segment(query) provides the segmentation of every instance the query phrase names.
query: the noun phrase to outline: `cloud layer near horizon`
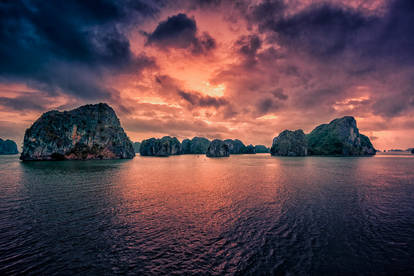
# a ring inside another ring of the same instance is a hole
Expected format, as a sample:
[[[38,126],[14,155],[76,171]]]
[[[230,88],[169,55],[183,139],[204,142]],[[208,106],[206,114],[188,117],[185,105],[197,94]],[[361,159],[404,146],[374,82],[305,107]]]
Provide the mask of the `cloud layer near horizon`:
[[[143,0],[101,1],[17,1],[0,2],[0,137],[21,141],[26,128],[43,112],[50,109],[68,109],[82,104],[103,101],[113,105],[132,140],[139,140],[153,136],[174,135],[182,139],[197,135],[212,138],[239,138],[248,143],[269,145],[273,137],[283,130],[301,128],[308,132],[317,125],[345,115],[356,116],[360,131],[371,137],[375,146],[381,149],[395,147],[412,147],[414,130],[414,37],[411,30],[414,25],[414,3],[408,0],[336,1],[263,0],[215,1],[204,0],[192,1]]]

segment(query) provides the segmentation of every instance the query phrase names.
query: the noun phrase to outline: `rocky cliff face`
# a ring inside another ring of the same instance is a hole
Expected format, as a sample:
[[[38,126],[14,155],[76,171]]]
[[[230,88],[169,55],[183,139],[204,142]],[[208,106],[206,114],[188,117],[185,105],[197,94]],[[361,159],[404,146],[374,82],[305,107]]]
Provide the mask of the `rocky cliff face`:
[[[166,136],[160,139],[152,138],[145,140],[141,141],[140,152],[140,156],[160,156],[160,157],[172,155],[178,155],[182,153],[182,147],[180,141],[175,137]]]
[[[307,135],[308,147],[308,151],[309,155],[336,155],[351,156],[370,155],[374,155],[376,152],[369,139],[369,138],[364,135],[360,134],[354,118],[350,116],[347,116],[342,118],[336,119],[328,124],[324,124],[317,127],[309,134]]]
[[[303,130],[299,130],[293,131],[285,130],[276,137],[273,140],[272,146],[270,151],[271,155],[284,156],[307,156],[307,142],[306,137]]]
[[[133,145],[125,133],[113,109],[105,103],[91,105],[86,105],[70,111],[58,112],[60,111],[50,111],[43,114],[25,133],[23,149],[20,159],[25,161],[34,160],[68,160],[109,159],[126,159],[135,157]]]
[[[206,155],[208,157],[229,157],[230,153],[228,145],[221,140],[216,139],[212,141],[209,146]]]
[[[135,153],[139,153],[140,152],[140,148],[141,144],[140,142],[134,142],[133,145],[134,151]]]
[[[210,142],[208,139],[201,137],[195,137],[191,140],[187,139],[183,140],[182,144],[182,148],[183,154],[206,154],[209,144],[210,146]]]
[[[18,154],[17,146],[15,142],[11,140],[4,140],[0,138],[0,155],[5,155]]]
[[[232,154],[241,154],[245,153],[246,147],[243,142],[237,139],[233,140],[231,139],[227,139],[223,141],[228,147],[231,155]]]
[[[269,153],[270,151],[271,150],[267,147],[263,145],[256,145],[255,148],[255,152],[258,153]]]

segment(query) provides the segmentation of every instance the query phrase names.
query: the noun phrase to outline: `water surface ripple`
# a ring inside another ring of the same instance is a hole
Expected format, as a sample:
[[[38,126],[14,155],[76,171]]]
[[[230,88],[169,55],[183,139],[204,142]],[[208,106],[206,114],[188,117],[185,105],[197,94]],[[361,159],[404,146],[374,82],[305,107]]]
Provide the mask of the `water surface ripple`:
[[[0,275],[19,274],[41,275],[108,274],[152,275],[167,274],[232,274],[350,275],[414,274],[414,158],[401,156],[380,156],[369,158],[333,158],[327,157],[279,158],[258,154],[235,156],[225,159],[210,159],[203,156],[188,155],[165,158],[138,157],[127,161],[42,162],[24,163],[18,161],[16,156],[0,156]]]

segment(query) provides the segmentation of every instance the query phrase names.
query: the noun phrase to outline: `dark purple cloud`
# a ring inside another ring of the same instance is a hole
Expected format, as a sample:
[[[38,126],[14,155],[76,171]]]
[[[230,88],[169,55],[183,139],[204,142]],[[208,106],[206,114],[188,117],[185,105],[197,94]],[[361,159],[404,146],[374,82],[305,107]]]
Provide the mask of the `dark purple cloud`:
[[[0,107],[7,110],[22,111],[43,111],[47,109],[50,103],[50,100],[44,100],[44,96],[37,93],[31,93],[27,95],[23,95],[16,97],[12,98],[8,97],[0,97]]]
[[[144,55],[138,57],[131,52],[129,40],[123,32],[121,26],[127,25],[154,14],[158,11],[149,1],[114,1],[110,0],[104,1],[54,1],[50,2],[38,1],[2,1],[0,5],[0,82],[23,82],[30,86],[41,87],[52,94],[57,92],[88,99],[109,99],[114,90],[104,86],[102,80],[108,70],[118,73],[131,72],[139,72],[143,68],[154,65],[154,61]]]
[[[228,105],[229,103],[226,99],[219,97],[213,97],[208,95],[204,95],[199,93],[194,92],[192,93],[179,90],[178,93],[179,96],[193,107],[213,107],[217,109],[218,108],[222,106]]]
[[[171,48],[182,49],[190,49],[194,55],[208,52],[216,47],[216,41],[206,32],[199,36],[196,24],[195,18],[189,18],[186,14],[180,13],[170,17],[166,20],[160,22],[153,32],[147,35],[147,45],[154,45],[161,49],[167,49]]]

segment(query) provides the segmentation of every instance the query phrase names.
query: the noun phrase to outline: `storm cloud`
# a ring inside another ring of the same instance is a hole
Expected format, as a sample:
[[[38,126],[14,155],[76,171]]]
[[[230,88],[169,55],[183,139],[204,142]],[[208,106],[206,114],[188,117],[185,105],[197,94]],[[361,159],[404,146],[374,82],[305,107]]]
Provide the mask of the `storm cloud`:
[[[154,61],[144,55],[138,56],[131,52],[129,40],[122,31],[121,25],[131,23],[133,16],[144,17],[157,12],[148,4],[138,1],[130,5],[130,1],[22,1],[2,1],[0,8],[0,79],[11,82],[24,82],[31,86],[41,87],[51,93],[57,92],[70,94],[82,98],[109,98],[114,91],[104,86],[102,80],[108,70],[119,73],[129,71],[139,72],[142,68],[153,65]]]
[[[274,136],[284,129],[303,129],[308,132],[316,125],[344,115],[355,116],[363,133],[376,138],[374,144],[379,147],[401,143],[407,148],[414,131],[411,120],[414,115],[414,37],[411,30],[414,25],[414,2],[407,0],[344,1],[305,0],[289,1],[282,0],[240,1],[202,0],[196,1],[141,0],[62,1],[19,0],[0,2],[0,112],[5,126],[13,126],[14,120],[21,128],[32,121],[44,111],[54,108],[67,109],[86,103],[105,101],[113,106],[131,137],[138,140],[154,135],[200,136],[241,138],[247,143],[269,144]]]
[[[200,35],[198,33],[196,22],[193,18],[189,18],[186,14],[180,13],[170,17],[166,21],[161,21],[153,32],[147,35],[147,45],[155,45],[162,49],[174,48],[181,49],[190,49],[192,53],[196,54],[205,53],[215,48],[216,44],[215,40],[207,33],[205,32]]]

